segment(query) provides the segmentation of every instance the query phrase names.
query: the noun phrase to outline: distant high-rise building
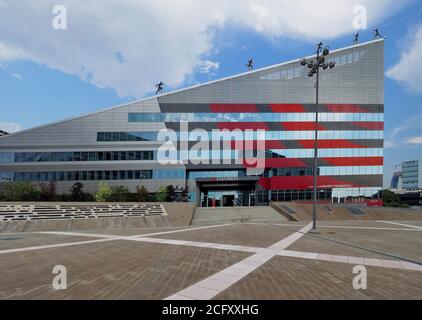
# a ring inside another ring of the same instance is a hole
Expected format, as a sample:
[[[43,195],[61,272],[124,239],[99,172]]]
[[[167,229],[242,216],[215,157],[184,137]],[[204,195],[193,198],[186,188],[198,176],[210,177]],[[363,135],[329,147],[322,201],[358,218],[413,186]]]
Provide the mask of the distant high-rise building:
[[[393,189],[398,189],[399,182],[402,175],[401,171],[399,171],[394,173],[392,179],[391,178],[390,188]]]
[[[402,173],[403,189],[408,190],[418,189],[418,177],[419,173],[418,166],[418,161],[416,160],[414,161],[407,161],[402,163]]]

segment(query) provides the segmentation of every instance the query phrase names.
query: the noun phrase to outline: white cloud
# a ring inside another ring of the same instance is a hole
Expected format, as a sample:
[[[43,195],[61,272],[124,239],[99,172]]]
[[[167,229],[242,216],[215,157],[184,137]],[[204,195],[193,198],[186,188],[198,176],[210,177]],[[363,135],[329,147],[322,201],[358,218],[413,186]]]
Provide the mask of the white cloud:
[[[412,91],[419,93],[422,93],[422,66],[420,62],[420,58],[422,57],[422,24],[416,30],[414,34],[413,40],[410,47],[405,48],[401,54],[400,60],[394,67],[390,68],[387,72],[387,76],[388,76],[402,83]]]
[[[395,142],[394,141],[389,139],[385,139],[384,142],[384,148],[393,148],[395,146]]]
[[[22,129],[20,124],[11,122],[0,122],[0,130],[1,130],[5,131],[9,133],[13,133],[21,130]]]
[[[229,24],[258,31],[265,37],[272,38],[283,36],[294,38],[300,37],[311,40],[332,38],[340,35],[352,33],[353,7],[358,4],[367,6],[369,24],[374,25],[400,9],[404,1],[387,0],[380,2],[369,0],[319,0],[317,6],[307,0],[162,0],[158,1],[144,0],[134,0],[104,1],[100,0],[80,1],[63,0],[59,3],[67,7],[67,30],[53,30],[52,25],[52,7],[57,4],[57,0],[0,0],[3,5],[0,11],[0,63],[15,60],[29,60],[79,77],[100,87],[109,87],[115,89],[119,95],[139,97],[152,90],[155,83],[162,81],[174,87],[189,79],[193,72],[200,69],[207,57],[214,51],[212,30],[216,27],[223,28]]]
[[[410,137],[406,139],[406,143],[413,144],[422,144],[422,136],[417,136],[415,137]]]
[[[200,73],[208,74],[217,71],[219,68],[219,64],[218,62],[214,62],[209,60],[207,60],[203,62],[199,69],[200,71]]]
[[[417,141],[412,138],[413,137],[407,138],[403,136],[403,132],[408,136],[415,132],[419,132],[422,127],[422,116],[415,115],[405,121],[400,125],[392,130],[390,134],[385,137],[384,143],[384,147],[387,148],[403,147],[403,141],[407,143],[416,144],[410,141]]]
[[[16,79],[19,80],[23,80],[23,78],[21,74],[17,73],[12,73],[11,76]]]

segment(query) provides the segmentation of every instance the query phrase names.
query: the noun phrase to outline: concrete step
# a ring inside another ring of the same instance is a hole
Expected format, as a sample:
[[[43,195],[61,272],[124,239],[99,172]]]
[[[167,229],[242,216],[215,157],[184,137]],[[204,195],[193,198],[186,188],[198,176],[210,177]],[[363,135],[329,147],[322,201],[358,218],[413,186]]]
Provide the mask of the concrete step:
[[[287,219],[274,209],[268,206],[257,206],[255,207],[229,207],[207,208],[196,208],[192,222],[192,225],[202,225],[215,224],[247,222],[252,223],[279,223],[287,221]]]

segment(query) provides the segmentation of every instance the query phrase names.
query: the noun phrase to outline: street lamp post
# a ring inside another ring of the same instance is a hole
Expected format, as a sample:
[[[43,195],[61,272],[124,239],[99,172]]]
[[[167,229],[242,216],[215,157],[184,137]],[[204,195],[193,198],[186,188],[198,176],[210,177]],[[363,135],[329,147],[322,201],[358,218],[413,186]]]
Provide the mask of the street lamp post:
[[[304,59],[301,60],[301,65],[303,66],[307,65],[310,70],[308,74],[309,77],[316,75],[316,82],[314,86],[316,90],[315,118],[315,129],[314,152],[314,158],[313,181],[313,221],[313,225],[312,230],[316,232],[317,208],[317,198],[318,194],[317,187],[318,160],[318,115],[319,93],[319,72],[321,67],[324,71],[328,68],[331,69],[335,67],[335,61],[326,62],[326,58],[329,53],[329,47],[322,48],[324,44],[321,42],[317,44],[316,56],[316,60],[314,62],[312,59],[308,60]]]

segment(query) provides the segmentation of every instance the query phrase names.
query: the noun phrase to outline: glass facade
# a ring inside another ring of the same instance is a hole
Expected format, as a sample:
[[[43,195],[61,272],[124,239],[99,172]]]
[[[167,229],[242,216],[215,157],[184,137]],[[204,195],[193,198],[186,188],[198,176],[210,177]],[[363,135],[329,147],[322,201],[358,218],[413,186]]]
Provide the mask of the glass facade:
[[[418,189],[418,185],[419,171],[418,162],[417,160],[415,161],[407,161],[402,163],[402,179],[403,189],[407,190]]]
[[[156,151],[95,151],[91,152],[85,151],[78,151],[76,152],[33,152],[11,153],[4,153],[0,152],[0,163],[10,163],[14,162],[18,163],[25,162],[50,162],[93,161],[131,161],[152,160],[156,159]]]
[[[0,178],[2,182],[9,181],[33,181],[37,182],[50,181],[72,181],[121,180],[161,179],[159,180],[168,179],[185,179],[185,170],[181,169],[165,169],[163,170],[115,170],[93,171],[66,171],[34,172],[13,172],[15,173],[4,172],[0,173]]]
[[[97,142],[126,141],[156,141],[157,139],[157,132],[98,132],[97,135]]]
[[[337,130],[336,131],[328,130],[320,131],[318,131],[318,139],[322,140],[341,139],[383,139],[383,130]],[[97,142],[103,142],[108,141],[112,142],[139,141],[157,141],[158,137],[158,132],[99,132],[97,135]],[[311,140],[315,139],[315,132],[310,130],[306,131],[265,131],[265,140]],[[214,140],[226,141],[237,140],[256,140],[258,137],[258,131],[234,131],[229,135],[222,132],[209,132],[205,135],[200,135],[207,140],[213,141]],[[184,133],[177,131],[176,133],[178,141],[198,141],[198,136],[193,134]],[[108,140],[105,140],[106,135]]]
[[[316,118],[314,113],[307,113],[304,112],[300,113],[128,113],[128,122],[302,122],[314,122]],[[321,112],[318,116],[319,121],[342,122],[348,121],[365,122],[376,122],[383,121],[383,113],[327,113]]]

